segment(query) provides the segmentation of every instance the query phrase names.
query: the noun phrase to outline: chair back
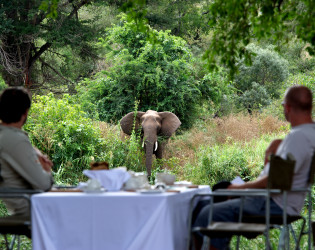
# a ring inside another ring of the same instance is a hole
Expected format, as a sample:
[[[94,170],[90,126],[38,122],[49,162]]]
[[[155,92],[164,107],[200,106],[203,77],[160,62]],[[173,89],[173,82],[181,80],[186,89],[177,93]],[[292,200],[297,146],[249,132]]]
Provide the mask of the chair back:
[[[315,152],[314,152],[311,163],[310,169],[310,173],[308,183],[309,185],[313,185],[314,184],[315,176]]]
[[[268,188],[271,189],[289,190],[291,189],[294,172],[295,162],[292,158],[288,157],[288,159],[284,159],[279,156],[273,155],[271,155],[270,162],[270,166],[268,178]]]
[[[312,225],[313,239],[313,245],[315,248],[315,221],[314,221],[310,224]]]

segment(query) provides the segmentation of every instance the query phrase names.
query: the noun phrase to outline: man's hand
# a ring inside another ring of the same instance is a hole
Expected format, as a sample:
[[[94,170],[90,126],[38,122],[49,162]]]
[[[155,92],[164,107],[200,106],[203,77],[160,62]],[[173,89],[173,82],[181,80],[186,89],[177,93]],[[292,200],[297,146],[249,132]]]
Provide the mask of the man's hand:
[[[51,172],[51,169],[53,165],[52,161],[49,159],[47,155],[42,154],[42,152],[38,149],[34,147],[35,150],[39,161],[42,166],[43,169],[47,172]]]
[[[265,152],[265,156],[264,165],[265,165],[269,162],[269,158],[271,154],[275,154],[279,146],[282,141],[282,139],[276,139],[272,141],[269,145]]]
[[[243,184],[231,184],[226,188],[229,189],[244,189]]]

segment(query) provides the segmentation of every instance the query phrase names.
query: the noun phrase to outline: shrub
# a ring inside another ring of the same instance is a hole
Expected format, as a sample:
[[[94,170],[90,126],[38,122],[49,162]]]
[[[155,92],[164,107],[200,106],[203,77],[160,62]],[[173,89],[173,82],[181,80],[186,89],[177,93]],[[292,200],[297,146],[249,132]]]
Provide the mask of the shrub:
[[[32,144],[51,157],[54,164],[53,168],[55,181],[58,183],[69,184],[78,184],[79,181],[85,181],[86,177],[82,173],[84,169],[89,169],[90,162],[97,161],[108,161],[110,168],[125,166],[129,169],[136,171],[145,171],[144,153],[141,147],[140,138],[138,135],[134,134],[129,138],[122,139],[120,135],[120,127],[107,124],[103,122],[97,122],[90,119],[73,97],[66,95],[59,99],[57,99],[51,94],[47,96],[35,96],[32,105],[27,123],[23,128],[28,132]]]
[[[236,90],[228,79],[227,73],[221,68],[218,71],[212,72],[205,75],[202,79],[200,84],[200,88],[202,96],[203,102],[203,108],[206,109],[205,115],[209,115],[209,113],[212,113],[216,116],[220,116],[227,115],[236,110],[236,104],[235,102],[236,98],[235,94]]]
[[[250,95],[250,99],[254,98],[255,106],[260,107],[266,106],[270,102],[270,98],[279,98],[281,93],[281,88],[285,81],[289,75],[288,66],[288,62],[283,58],[276,52],[270,46],[266,48],[261,48],[253,44],[251,44],[246,47],[251,53],[255,54],[252,65],[248,66],[242,62],[240,63],[239,72],[235,79],[235,86],[239,91],[240,97],[241,95],[240,101],[245,108],[248,108],[248,100]],[[258,99],[254,94],[257,90],[260,94],[260,96]]]
[[[57,99],[51,94],[47,96],[35,96],[32,105],[27,123],[24,128],[29,134],[31,140],[34,145],[51,157],[54,164],[55,180],[70,183],[76,183],[82,179],[82,170],[88,167],[89,163],[94,160],[102,159],[103,155],[104,142],[100,136],[100,131],[87,116],[82,110],[80,106],[74,103],[69,95],[65,95],[62,99]]]
[[[116,122],[122,118],[125,114],[133,110],[133,105],[135,101],[139,101],[139,110],[145,111],[150,109],[158,111],[169,111],[174,113],[179,117],[182,122],[182,128],[187,128],[191,126],[197,113],[196,110],[202,98],[200,83],[195,81],[191,64],[191,54],[184,40],[178,37],[170,35],[168,31],[160,31],[150,30],[155,33],[156,43],[150,43],[145,34],[137,31],[135,22],[126,22],[123,18],[121,24],[107,30],[107,39],[101,42],[106,50],[106,57],[112,66],[108,71],[98,75],[95,80],[85,80],[77,90],[82,94],[81,102],[87,107],[87,103],[93,103],[93,107],[89,106],[87,110],[93,110],[94,107],[98,112],[100,119],[107,122]]]
[[[289,41],[287,45],[280,48],[280,53],[281,53],[283,57],[287,59],[289,63],[289,69],[291,74],[307,73],[310,71],[314,70],[315,64],[315,58],[308,53],[307,49],[309,45],[301,41],[295,39],[290,41]]]
[[[265,106],[269,105],[271,101],[271,100],[267,92],[265,87],[255,82],[253,82],[251,88],[251,89],[246,90],[239,98],[240,103],[251,113],[254,110],[258,110]]]

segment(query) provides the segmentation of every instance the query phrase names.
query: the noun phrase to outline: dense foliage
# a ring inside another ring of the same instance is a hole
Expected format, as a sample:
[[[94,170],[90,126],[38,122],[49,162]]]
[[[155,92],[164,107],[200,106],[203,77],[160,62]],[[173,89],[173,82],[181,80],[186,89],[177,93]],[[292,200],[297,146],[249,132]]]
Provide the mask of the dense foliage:
[[[197,40],[201,39],[202,35],[208,32],[207,18],[204,14],[207,10],[208,4],[206,1],[200,0],[152,0],[150,1],[146,1],[146,5],[147,9],[146,16],[148,23],[154,27],[155,29],[170,30],[173,35],[179,36],[187,39],[190,44]]]
[[[84,6],[92,2],[91,0],[59,1],[54,2],[59,5],[56,8],[57,15],[52,16],[40,8],[41,4],[48,1],[38,0],[14,0],[12,1],[0,1],[0,72],[2,77],[8,85],[25,85],[36,89],[41,88],[51,88],[47,83],[52,84],[53,90],[57,93],[57,87],[62,83],[68,88],[67,91],[72,92],[74,83],[73,80],[82,74],[86,74],[93,69],[93,58],[96,58],[95,42],[97,31],[96,27],[92,22],[94,15],[87,18],[82,18],[79,14],[79,10]]]
[[[156,39],[156,43],[152,44],[146,38],[145,34],[138,31],[135,22],[127,22],[123,19],[121,25],[116,25],[107,30],[107,38],[101,42],[106,49],[106,58],[112,65],[107,71],[93,81],[87,80],[84,83],[88,91],[81,92],[82,94],[83,103],[90,106],[89,102],[94,103],[96,107],[101,120],[117,122],[127,113],[133,110],[134,102],[138,102],[139,110],[145,111],[150,109],[158,111],[169,111],[174,113],[179,117],[182,122],[182,127],[187,127],[191,126],[196,113],[197,104],[199,104],[203,96],[200,90],[201,86],[194,78],[191,62],[191,53],[186,44],[181,38],[170,35],[168,31],[154,31]]]
[[[273,98],[278,98],[281,92],[281,88],[283,84],[289,76],[289,69],[288,62],[275,51],[274,52],[273,46],[269,46],[266,48],[262,48],[253,44],[247,45],[247,48],[251,53],[255,54],[251,65],[246,65],[243,61],[239,63],[239,74],[236,75],[234,85],[238,91],[240,104],[246,108],[250,112],[253,110],[261,109],[269,104]]]
[[[50,155],[54,164],[54,172],[60,173],[60,177],[66,182],[78,181],[78,172],[81,175],[83,169],[85,169],[91,161],[102,159],[103,143],[100,134],[100,130],[95,127],[92,121],[85,115],[80,106],[73,103],[70,96],[66,96],[62,99],[55,99],[52,94],[47,96],[35,96],[34,100],[25,130],[29,132],[32,143],[48,155]]]
[[[308,50],[313,54],[315,42],[315,4],[314,0],[305,0],[301,1],[293,0],[278,0],[252,1],[246,0],[234,1],[232,0],[223,2],[219,0],[215,0],[209,7],[209,25],[213,30],[214,33],[205,56],[209,61],[210,68],[216,68],[220,62],[229,67],[233,73],[236,71],[238,59],[244,57],[250,60],[250,52],[245,48],[251,41],[266,38],[273,39],[274,43],[279,43],[286,41],[295,36],[309,44]]]
[[[295,0],[270,0],[258,1],[242,0],[238,1],[230,0],[223,2],[219,0],[209,1],[171,1],[171,5],[167,8],[164,7],[169,5],[162,0],[158,2],[163,6],[155,7],[150,1],[140,0],[129,1],[128,16],[135,19],[144,32],[143,25],[148,19],[151,23],[160,19],[161,14],[156,14],[157,10],[165,15],[176,8],[176,4],[180,4],[179,10],[185,10],[176,14],[173,21],[180,23],[189,11],[185,11],[186,2],[190,3],[190,9],[195,9],[195,13],[188,19],[190,24],[194,23],[196,15],[198,21],[194,25],[193,29],[199,26],[199,30],[194,32],[200,39],[199,32],[203,26],[199,24],[205,20],[206,26],[211,35],[206,42],[207,51],[204,54],[204,58],[207,59],[209,68],[212,69],[218,68],[221,64],[227,66],[231,71],[232,76],[236,73],[239,59],[245,58],[246,62],[249,63],[251,59],[251,53],[245,48],[248,44],[254,41],[268,39],[280,48],[282,44],[296,37],[308,45],[307,50],[314,55],[315,35],[314,21],[315,13],[315,4],[313,0],[305,0],[301,1]],[[160,26],[163,27],[165,21],[172,18],[166,17],[160,21]]]
[[[45,96],[35,96],[30,111],[28,120],[24,128],[29,134],[32,144],[51,157],[54,164],[53,168],[55,181],[58,183],[69,184],[78,184],[78,182],[86,179],[81,172],[85,169],[89,169],[91,162],[98,161],[107,161],[111,168],[119,166],[126,166],[135,171],[143,171],[145,168],[143,160],[143,153],[140,147],[140,141],[136,134],[129,140],[121,140],[118,129],[109,127],[105,124],[91,120],[79,104],[76,104],[73,97],[65,95],[61,98],[56,99],[52,94]]]

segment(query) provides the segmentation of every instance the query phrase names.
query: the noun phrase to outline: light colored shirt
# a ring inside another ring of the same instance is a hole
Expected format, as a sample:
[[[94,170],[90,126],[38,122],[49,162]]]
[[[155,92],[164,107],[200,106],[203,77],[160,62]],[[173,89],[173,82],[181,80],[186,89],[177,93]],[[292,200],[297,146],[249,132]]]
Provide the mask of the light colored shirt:
[[[310,124],[303,124],[292,128],[290,132],[281,143],[278,148],[276,154],[277,155],[284,159],[287,159],[287,154],[291,153],[296,160],[293,179],[292,185],[292,189],[297,188],[305,188],[309,177],[309,174],[312,157],[315,151],[315,122]],[[287,205],[287,210],[288,214],[293,215],[298,215],[303,207],[305,198],[305,193],[299,192],[289,192],[288,196]],[[283,209],[283,200],[282,195],[275,195],[271,198]],[[269,169],[269,164],[267,164],[262,173],[261,176],[268,175]]]
[[[19,129],[14,127],[0,125],[0,174],[2,178],[0,182],[0,187],[5,187],[27,189],[37,189],[45,191],[50,189],[53,182],[52,176],[42,168],[35,151],[26,133]],[[27,201],[23,199],[3,199],[10,214],[21,215],[28,215],[29,209]]]

